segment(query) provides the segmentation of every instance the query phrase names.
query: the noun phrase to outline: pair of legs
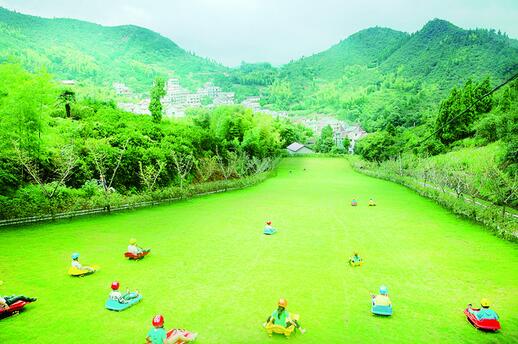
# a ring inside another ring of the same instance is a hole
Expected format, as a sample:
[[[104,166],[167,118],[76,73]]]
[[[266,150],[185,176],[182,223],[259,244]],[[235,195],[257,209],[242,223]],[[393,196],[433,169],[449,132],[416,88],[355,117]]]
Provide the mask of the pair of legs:
[[[175,329],[170,335],[167,339],[168,344],[169,343],[177,343],[178,341],[185,342],[190,342],[195,340],[197,336],[197,333],[192,333],[182,329]]]
[[[14,296],[7,296],[3,298],[6,300],[6,304],[9,306],[16,302],[20,301],[29,302],[33,302],[37,300],[36,298],[32,298],[21,295],[19,296],[12,295]]]

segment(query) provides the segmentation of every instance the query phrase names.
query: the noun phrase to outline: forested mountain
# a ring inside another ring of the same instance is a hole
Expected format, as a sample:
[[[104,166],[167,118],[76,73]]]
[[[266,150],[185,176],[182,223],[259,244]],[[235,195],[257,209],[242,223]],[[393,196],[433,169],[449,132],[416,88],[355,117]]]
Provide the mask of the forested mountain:
[[[383,71],[390,72],[401,67],[400,73],[405,77],[418,79],[428,82],[436,83],[446,88],[457,85],[467,77],[482,77],[489,76],[497,80],[518,68],[518,49],[512,43],[507,35],[491,30],[464,30],[444,20],[436,19],[429,22],[419,31],[414,34],[381,65]]]
[[[169,39],[149,30],[134,26],[107,27],[78,20],[64,19],[47,19],[16,13],[0,8],[0,61],[15,60],[31,71],[43,66],[57,78],[90,81],[96,85],[110,85],[115,81],[122,81],[138,92],[147,93],[155,76],[178,76],[182,85],[191,88],[210,80],[227,91],[234,91],[238,100],[250,95],[260,95],[262,104],[273,109],[297,111],[304,113],[326,113],[354,122],[359,122],[369,131],[381,130],[389,123],[395,126],[415,126],[434,116],[440,100],[446,96],[452,87],[461,85],[470,78],[477,82],[489,76],[493,83],[499,82],[518,69],[518,43],[504,34],[490,30],[465,30],[443,20],[437,19],[430,21],[419,31],[409,34],[386,28],[374,27],[355,33],[327,50],[276,68],[267,63],[257,64],[243,64],[237,68],[229,68],[186,52]]]
[[[148,91],[156,75],[175,75],[180,76],[184,85],[197,84],[211,79],[213,74],[225,72],[227,68],[209,60],[194,55],[184,50],[169,39],[147,29],[131,25],[108,27],[73,19],[48,19],[21,14],[0,8],[0,62],[11,59],[17,60],[30,70],[34,70],[44,67],[59,78],[89,81],[98,85],[109,85],[115,81],[121,81],[138,91]]]
[[[415,126],[434,115],[440,100],[447,95],[452,87],[461,85],[470,78],[477,81],[489,77],[493,83],[500,82],[518,69],[518,48],[515,41],[502,33],[484,29],[464,30],[444,20],[436,19],[426,24],[420,31],[410,35],[384,28],[370,28],[353,35],[330,49],[315,55],[292,62],[280,68],[278,79],[264,93],[264,103],[276,108],[330,113],[351,121],[359,121],[369,131],[381,130],[389,123],[398,126]]]

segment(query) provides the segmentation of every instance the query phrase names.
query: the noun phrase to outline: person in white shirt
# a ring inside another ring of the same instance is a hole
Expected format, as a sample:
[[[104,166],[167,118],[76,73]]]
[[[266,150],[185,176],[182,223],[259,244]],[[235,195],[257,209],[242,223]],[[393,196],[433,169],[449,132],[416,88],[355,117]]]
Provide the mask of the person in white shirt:
[[[129,303],[132,299],[137,298],[139,295],[138,289],[134,292],[129,292],[129,290],[124,294],[122,294],[119,290],[120,285],[118,281],[114,281],[113,283],[112,281],[111,287],[112,291],[110,292],[109,297],[110,299],[118,302],[124,304]]]
[[[84,266],[78,261],[79,257],[79,253],[73,253],[72,255],[72,259],[71,266],[80,270],[84,270],[93,271],[95,270],[93,268],[88,266]]]
[[[137,244],[137,240],[133,238],[129,240],[128,252],[133,254],[136,255],[142,254],[142,253],[151,251],[149,250],[151,249],[144,249],[138,246]]]

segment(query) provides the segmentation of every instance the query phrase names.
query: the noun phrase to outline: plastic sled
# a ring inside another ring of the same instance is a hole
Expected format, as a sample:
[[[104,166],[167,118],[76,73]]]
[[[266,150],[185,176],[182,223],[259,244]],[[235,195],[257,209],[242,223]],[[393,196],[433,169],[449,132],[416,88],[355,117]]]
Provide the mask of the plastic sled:
[[[90,267],[94,270],[93,271],[85,269],[79,269],[75,267],[70,267],[68,271],[69,276],[80,277],[92,274],[100,269],[99,268],[98,266],[92,266]]]
[[[31,302],[22,301],[19,301],[15,302],[6,309],[0,309],[0,318],[2,318],[17,314],[23,309],[25,305],[29,304]]]
[[[498,320],[494,319],[486,319],[478,320],[475,315],[470,313],[467,308],[466,310],[465,308],[464,313],[466,316],[468,321],[476,328],[483,331],[497,331],[502,328]],[[477,311],[480,309],[471,309]]]
[[[391,316],[393,312],[392,305],[379,305],[373,304],[371,310],[373,314],[385,316]]]
[[[376,204],[374,203],[369,203],[368,206],[376,206]]]
[[[357,202],[351,202],[351,206],[357,206]]]
[[[363,260],[355,262],[356,261],[350,260],[349,259],[349,263],[352,267],[356,267],[364,265],[363,264]]]
[[[125,251],[124,256],[130,260],[138,260],[142,259],[151,252],[149,251],[151,250],[146,250],[141,253],[136,255],[132,253],[128,252],[126,252]]]
[[[273,334],[274,333],[283,335],[288,338],[293,333],[295,329],[295,325],[292,325],[288,327],[285,327],[281,325],[276,325],[271,322],[264,327],[269,336],[272,336]],[[297,313],[292,315],[291,319],[298,321],[300,317]]]
[[[273,228],[271,229],[264,229],[263,233],[266,235],[272,235],[276,233],[277,231],[277,230]]]
[[[105,308],[109,310],[116,311],[122,311],[134,305],[142,300],[142,295],[139,295],[139,296],[133,299],[132,299],[127,303],[121,303],[115,300],[109,299],[106,301]]]
[[[167,337],[168,341],[173,337],[179,334],[180,338],[173,344],[178,344],[195,341],[195,337],[193,333],[183,329],[171,329],[171,330],[167,332]]]

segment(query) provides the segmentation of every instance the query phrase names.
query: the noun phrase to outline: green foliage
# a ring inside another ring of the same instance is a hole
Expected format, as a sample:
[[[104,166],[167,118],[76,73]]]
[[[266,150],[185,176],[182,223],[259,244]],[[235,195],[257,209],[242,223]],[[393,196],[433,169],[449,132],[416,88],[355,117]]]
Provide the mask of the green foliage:
[[[165,82],[163,78],[157,77],[154,82],[153,86],[150,93],[150,100],[149,109],[154,121],[158,124],[161,120],[163,115],[163,107],[161,102],[161,98],[166,95],[165,86]]]
[[[197,56],[182,49],[172,41],[152,31],[135,26],[125,26],[107,27],[82,21],[69,19],[47,19],[25,15],[0,8],[0,62],[15,60],[31,71],[35,71],[44,66],[51,73],[62,79],[71,79],[109,87],[114,82],[123,82],[138,92],[144,93],[148,91],[154,78],[158,76],[175,76],[181,79],[184,86],[191,87],[200,86],[214,77],[227,71],[228,69],[214,62]]]
[[[322,129],[321,134],[316,143],[315,147],[317,152],[324,153],[331,153],[331,152],[335,153],[337,148],[335,144],[332,126],[328,125],[323,128]]]
[[[16,65],[0,64],[0,76],[4,82],[0,84],[0,189],[3,195],[18,199],[16,205],[41,199],[30,196],[42,193],[49,197],[40,207],[57,211],[71,207],[69,203],[88,196],[97,195],[92,180],[103,186],[100,198],[109,204],[126,195],[194,182],[198,175],[193,167],[202,158],[219,158],[221,165],[218,170],[225,168],[228,174],[212,173],[205,181],[243,177],[264,171],[271,167],[272,158],[276,156],[290,133],[300,139],[308,131],[286,121],[277,120],[267,115],[257,114],[240,106],[226,106],[208,110],[192,110],[186,119],[156,121],[157,116],[138,116],[118,110],[112,102],[104,102],[89,98],[82,98],[81,94],[65,95],[45,73],[31,74]],[[175,162],[175,154],[191,157],[190,168],[180,170]],[[157,80],[153,94],[158,101],[163,94],[163,80]],[[19,191],[37,183],[40,187],[27,192]],[[64,102],[69,104],[71,117],[65,115]],[[74,194],[69,198],[64,196],[63,192]]]
[[[358,141],[355,150],[355,152],[362,156],[364,158],[369,161],[383,161],[388,159],[396,154],[395,142],[394,137],[385,131],[380,131],[369,135]]]

